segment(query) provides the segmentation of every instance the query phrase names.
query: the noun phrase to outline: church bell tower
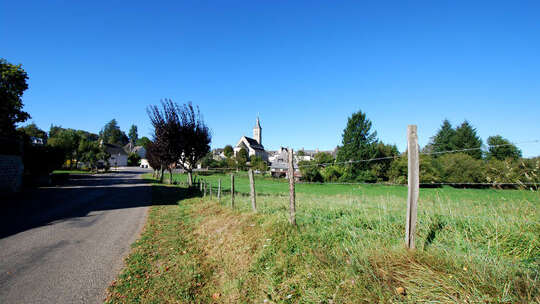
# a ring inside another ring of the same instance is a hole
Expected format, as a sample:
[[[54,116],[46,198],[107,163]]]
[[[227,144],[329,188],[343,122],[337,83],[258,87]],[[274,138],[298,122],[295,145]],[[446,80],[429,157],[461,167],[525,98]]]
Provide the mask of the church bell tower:
[[[254,128],[253,129],[253,137],[258,143],[262,145],[262,137],[261,132],[262,134],[262,129],[260,125],[259,117],[257,117],[256,124]]]

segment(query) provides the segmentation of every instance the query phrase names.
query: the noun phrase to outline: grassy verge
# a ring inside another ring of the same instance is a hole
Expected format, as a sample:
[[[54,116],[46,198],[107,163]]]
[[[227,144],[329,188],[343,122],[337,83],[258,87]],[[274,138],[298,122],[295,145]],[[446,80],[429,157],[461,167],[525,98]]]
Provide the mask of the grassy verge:
[[[276,195],[258,196],[258,213],[250,212],[249,197],[237,196],[235,211],[227,206],[230,198],[225,196],[220,204],[214,199],[196,197],[178,187],[154,186],[154,205],[151,210],[146,228],[140,240],[134,244],[133,251],[126,261],[126,268],[110,288],[108,303],[248,303],[256,302],[300,303],[409,302],[467,303],[486,302],[528,303],[540,301],[540,239],[539,194],[525,191],[466,190],[442,189],[424,197],[420,204],[416,251],[406,251],[403,247],[405,202],[395,190],[361,188],[364,194],[356,193],[354,188],[339,195],[325,195],[299,192],[298,197],[298,228],[288,225],[286,215],[287,198]]]
[[[91,174],[95,172],[86,171],[82,170],[55,170],[51,173],[54,174]]]

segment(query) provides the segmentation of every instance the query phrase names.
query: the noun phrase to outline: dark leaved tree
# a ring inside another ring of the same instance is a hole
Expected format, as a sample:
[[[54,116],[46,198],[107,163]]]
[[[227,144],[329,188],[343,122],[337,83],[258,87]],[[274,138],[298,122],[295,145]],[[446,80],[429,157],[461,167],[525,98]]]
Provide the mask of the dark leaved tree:
[[[360,160],[369,159],[373,157],[375,152],[375,145],[377,142],[377,135],[376,131],[372,131],[372,123],[362,111],[358,111],[348,118],[347,125],[343,132],[342,139],[342,145],[338,151],[337,158],[338,162],[352,162],[346,165],[347,173],[346,177],[350,180],[357,179],[361,181],[366,181],[366,173],[370,168],[371,164],[368,162],[354,162]]]
[[[136,125],[132,125],[130,128],[128,135],[129,140],[131,143],[136,144],[138,140],[138,132],[137,127]]]
[[[100,139],[105,143],[113,144],[117,145],[122,146],[128,143],[128,138],[125,133],[121,131],[116,120],[113,119],[105,125],[102,129],[99,134]]]
[[[23,106],[22,97],[24,91],[28,88],[27,81],[28,77],[21,65],[15,65],[11,64],[4,59],[0,58],[0,136],[11,137],[16,136],[16,125],[25,121],[30,118],[30,115],[22,110]]]
[[[164,170],[169,170],[169,180],[172,184],[172,172],[183,151],[183,139],[181,131],[182,127],[178,113],[178,106],[170,100],[165,100],[161,101],[161,108],[155,105],[150,106],[147,110],[151,123],[154,128],[153,143],[154,155],[159,159],[160,181],[163,182],[163,174]]]
[[[440,129],[437,131],[436,135],[431,138],[431,143],[429,144],[430,148],[428,152],[439,152],[453,150],[455,149],[455,144],[454,139],[456,132],[449,121],[445,119],[442,124]]]
[[[192,184],[192,171],[195,166],[210,150],[211,134],[210,130],[205,123],[198,107],[194,107],[190,101],[180,107],[176,105],[177,112],[180,118],[182,146],[180,158],[180,164],[188,173],[188,182],[191,187]]]
[[[522,155],[522,151],[508,140],[499,135],[495,135],[497,136],[492,136],[488,137],[487,142],[489,146],[487,156],[488,159],[494,158],[500,160],[504,160],[509,158],[514,160],[519,159]]]
[[[455,135],[453,139],[455,149],[462,150],[468,150],[463,152],[464,153],[469,155],[476,159],[482,159],[482,152],[480,149],[482,145],[482,141],[477,134],[476,129],[472,127],[468,121],[464,121],[460,126],[456,128]]]
[[[230,145],[226,145],[224,148],[224,152],[223,150],[224,155],[228,158],[230,158],[234,155],[234,151],[232,146]]]

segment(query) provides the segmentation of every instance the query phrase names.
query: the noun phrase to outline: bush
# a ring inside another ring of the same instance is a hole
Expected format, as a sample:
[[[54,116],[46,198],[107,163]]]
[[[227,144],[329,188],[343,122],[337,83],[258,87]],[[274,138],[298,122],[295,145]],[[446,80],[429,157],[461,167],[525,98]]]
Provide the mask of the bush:
[[[127,165],[130,166],[139,166],[141,159],[141,158],[137,153],[133,153],[133,152],[128,155],[128,161]]]
[[[440,175],[441,167],[438,161],[434,158],[428,155],[420,155],[420,162],[419,166],[420,176],[420,183],[436,183],[441,182]],[[403,184],[407,184],[408,178],[408,156],[403,156],[393,161],[390,167],[389,172],[389,179],[392,183]]]
[[[325,169],[320,170],[321,173],[325,182],[335,182],[339,181],[344,172],[343,173],[343,168],[333,165],[334,166],[330,166],[323,168]]]
[[[446,154],[439,157],[437,161],[439,162],[441,169],[441,173],[440,175],[443,182],[452,183],[479,183],[486,182],[485,175],[485,167],[483,161],[474,158],[468,154],[460,153],[453,154]]]
[[[318,167],[314,162],[304,161],[300,161],[298,164],[299,167],[302,175],[302,179],[305,181],[310,182],[323,182],[323,177],[320,172]]]
[[[347,166],[342,169],[343,173],[340,178],[340,182],[350,182],[369,183],[373,183],[377,181],[377,176],[370,170],[357,170],[359,169],[351,166]]]

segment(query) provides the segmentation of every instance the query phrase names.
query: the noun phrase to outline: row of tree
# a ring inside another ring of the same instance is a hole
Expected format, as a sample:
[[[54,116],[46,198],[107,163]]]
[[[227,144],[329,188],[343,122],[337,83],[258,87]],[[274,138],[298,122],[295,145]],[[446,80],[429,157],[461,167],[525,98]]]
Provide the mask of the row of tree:
[[[226,170],[246,170],[250,168],[264,173],[268,171],[268,164],[259,156],[250,156],[247,150],[243,147],[235,154],[232,145],[226,145],[223,152],[225,156],[224,160],[221,158],[215,159],[214,155],[211,151],[204,157],[200,160],[201,167],[206,168],[218,168]]]
[[[455,129],[448,120],[444,120],[441,127],[422,150],[420,165],[420,177],[422,183],[531,183],[540,182],[540,158],[524,159],[519,148],[506,139],[499,135],[487,137],[487,149],[483,150],[483,143],[475,128],[466,120]],[[299,166],[304,180],[314,182],[380,182],[407,183],[407,160],[406,153],[400,153],[395,145],[388,145],[381,142],[377,137],[376,131],[372,130],[372,123],[361,110],[349,117],[336,158],[327,153],[319,153],[310,161],[299,162]]]
[[[191,102],[181,105],[177,104],[170,99],[162,101],[160,106],[156,105],[149,106],[147,110],[151,123],[154,129],[152,141],[147,144],[147,158],[150,165],[155,170],[153,174],[158,176],[162,183],[165,169],[169,172],[169,182],[173,183],[173,177],[172,173],[173,169],[179,167],[188,172],[188,182],[191,187],[193,181],[192,172],[196,165],[210,150],[211,134],[210,130],[205,123],[198,107],[194,107]]]

